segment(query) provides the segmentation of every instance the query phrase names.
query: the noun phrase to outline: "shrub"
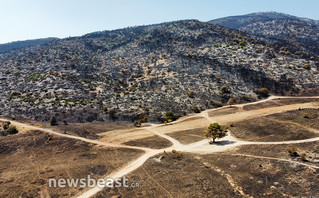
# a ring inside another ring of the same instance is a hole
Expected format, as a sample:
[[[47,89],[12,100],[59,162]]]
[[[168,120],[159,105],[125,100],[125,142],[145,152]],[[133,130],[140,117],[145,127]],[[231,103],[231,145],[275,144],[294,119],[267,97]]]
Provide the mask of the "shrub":
[[[307,63],[305,64],[304,64],[303,68],[309,70],[310,69],[310,65]]]
[[[141,120],[135,120],[133,123],[135,127],[140,127],[142,123]]]
[[[10,93],[10,97],[21,96],[21,93],[17,91],[13,91]]]
[[[8,134],[4,131],[1,131],[0,129],[0,136],[6,136]]]
[[[180,116],[177,114],[175,114],[171,111],[169,111],[164,114],[166,115],[164,115],[159,119],[164,123],[171,122],[177,120]]]
[[[17,128],[13,125],[10,125],[8,129],[7,128],[7,133],[10,134],[14,134],[18,133],[18,132]]]
[[[261,96],[264,97],[268,97],[269,95],[269,90],[266,88],[259,88],[261,89],[256,89],[255,92],[256,94]]]
[[[53,115],[50,119],[50,125],[52,126],[57,125],[57,121],[55,117]]]
[[[310,114],[308,113],[304,113],[303,116],[303,118],[305,118],[309,119],[310,118]]]
[[[11,123],[12,122],[7,121],[3,123],[3,129],[6,130],[8,129]]]
[[[147,115],[143,113],[144,114],[140,114],[138,117],[138,119],[134,120],[133,124],[135,125],[133,126],[140,127],[142,124],[143,123],[148,121],[148,116]]]
[[[199,107],[195,106],[193,106],[192,109],[194,113],[200,113],[201,111],[201,109]]]
[[[195,93],[191,91],[188,91],[187,94],[190,98],[194,98],[195,97]]]
[[[213,100],[210,101],[211,103],[214,107],[215,108],[222,107],[223,106],[221,102],[211,99]]]
[[[173,156],[172,158],[175,159],[179,159],[179,160],[183,158],[183,154],[175,150],[172,150]]]
[[[299,155],[297,151],[299,150],[295,147],[293,146],[288,149],[289,154],[293,157],[295,157],[299,156]]]
[[[220,90],[223,94],[230,93],[230,89],[229,86],[225,85],[221,87]]]
[[[252,101],[252,98],[250,96],[246,95],[244,95],[243,97],[242,95],[242,100],[247,101]]]

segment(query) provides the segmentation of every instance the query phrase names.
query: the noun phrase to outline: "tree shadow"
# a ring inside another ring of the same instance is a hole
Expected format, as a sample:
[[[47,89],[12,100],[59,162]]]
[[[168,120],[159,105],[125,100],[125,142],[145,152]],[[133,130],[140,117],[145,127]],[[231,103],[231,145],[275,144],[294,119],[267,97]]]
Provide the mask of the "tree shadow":
[[[212,141],[208,143],[210,144],[220,146],[228,145],[237,143],[235,141],[225,140],[221,140],[223,141],[218,141],[214,142]]]

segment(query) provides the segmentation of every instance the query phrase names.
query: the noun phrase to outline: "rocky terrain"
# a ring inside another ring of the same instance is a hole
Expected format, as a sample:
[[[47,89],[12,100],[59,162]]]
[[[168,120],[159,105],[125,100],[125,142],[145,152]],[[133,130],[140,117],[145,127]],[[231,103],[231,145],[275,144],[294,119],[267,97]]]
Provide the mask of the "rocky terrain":
[[[313,53],[318,54],[319,50],[319,21],[305,18],[301,18],[294,16],[280,13],[272,12],[262,12],[260,13],[256,13],[245,15],[239,16],[227,17],[210,21],[211,23],[243,31],[266,38],[273,40],[273,41],[268,40],[268,41],[282,44],[285,43],[289,43],[297,49],[301,47],[305,50],[307,50]]]
[[[166,111],[171,111],[177,114],[182,115],[226,104],[231,97],[235,99],[236,103],[254,101],[261,97],[255,89],[266,88],[272,93],[279,95],[296,95],[307,89],[317,88],[319,81],[319,58],[316,50],[292,44],[288,42],[276,42],[270,38],[265,39],[262,35],[255,35],[209,23],[192,20],[186,20],[153,25],[133,27],[111,31],[96,32],[79,37],[63,39],[21,49],[13,50],[0,54],[0,114],[9,117],[25,117],[39,121],[48,121],[51,116],[55,116],[59,122],[83,122],[117,120],[126,120],[133,121],[146,115],[151,121],[158,121]]]

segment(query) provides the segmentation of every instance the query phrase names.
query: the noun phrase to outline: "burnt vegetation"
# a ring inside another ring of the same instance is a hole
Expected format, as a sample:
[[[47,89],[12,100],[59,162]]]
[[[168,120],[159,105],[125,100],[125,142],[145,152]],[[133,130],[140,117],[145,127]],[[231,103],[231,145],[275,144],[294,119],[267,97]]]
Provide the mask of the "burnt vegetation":
[[[269,93],[280,94],[297,94],[302,90],[315,87],[319,84],[318,73],[319,63],[316,51],[292,45],[287,42],[283,45],[270,39],[262,39],[262,37],[208,23],[192,20],[187,20],[154,25],[133,27],[111,31],[97,32],[78,37],[56,40],[43,44],[10,51],[0,54],[0,92],[0,114],[25,117],[40,121],[50,122],[51,115],[55,115],[55,119],[66,123],[77,122],[81,123],[85,122],[115,120],[127,120],[135,122],[136,127],[147,121],[157,121],[168,122],[176,120],[179,116],[225,105],[232,98],[238,103],[256,100],[260,97],[266,97]],[[262,88],[268,92],[256,92]]]

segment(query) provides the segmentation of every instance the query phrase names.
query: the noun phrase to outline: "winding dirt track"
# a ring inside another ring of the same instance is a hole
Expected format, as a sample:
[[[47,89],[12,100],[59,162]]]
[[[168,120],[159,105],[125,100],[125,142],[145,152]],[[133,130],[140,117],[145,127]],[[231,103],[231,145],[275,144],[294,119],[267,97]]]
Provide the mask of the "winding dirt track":
[[[39,130],[50,134],[82,141],[94,144],[109,147],[124,148],[144,150],[144,154],[120,169],[104,177],[107,178],[113,178],[122,177],[130,173],[143,165],[146,160],[166,150],[169,151],[174,149],[178,151],[189,152],[200,154],[205,154],[214,152],[218,152],[233,148],[240,145],[262,145],[267,144],[271,145],[282,144],[295,144],[299,143],[319,141],[319,137],[301,140],[297,140],[276,142],[252,142],[239,140],[230,134],[223,140],[229,143],[221,146],[210,145],[206,139],[186,145],[182,144],[177,140],[165,134],[188,129],[194,129],[200,127],[206,127],[207,123],[216,122],[225,123],[234,122],[247,119],[293,110],[300,108],[319,108],[319,103],[317,102],[302,103],[264,108],[262,109],[246,111],[242,110],[245,105],[257,104],[266,102],[278,98],[319,98],[319,96],[313,97],[290,97],[272,96],[267,99],[255,102],[237,105],[232,105],[241,109],[237,112],[226,115],[220,115],[209,117],[209,113],[217,110],[215,109],[203,111],[199,114],[192,115],[181,118],[173,123],[168,125],[160,124],[152,124],[151,126],[140,129],[113,131],[101,134],[101,140],[92,140],[85,138],[61,133],[48,129],[38,127],[27,124],[5,119],[0,119],[0,121],[9,121],[16,126],[23,127],[30,130]],[[164,138],[171,142],[173,146],[163,149],[153,149],[142,147],[123,145],[123,141],[134,137],[136,134],[139,140],[142,137],[149,137],[155,135],[159,137]],[[102,188],[94,187],[80,195],[79,198],[85,198],[90,197],[102,190]],[[319,133],[319,131],[315,129],[309,129],[314,132]],[[113,142],[105,142],[106,139],[111,139]],[[226,109],[229,107],[223,107],[218,109]],[[107,138],[102,139],[105,134]],[[248,156],[245,157],[258,157],[256,156]],[[272,160],[276,158],[268,158]]]

